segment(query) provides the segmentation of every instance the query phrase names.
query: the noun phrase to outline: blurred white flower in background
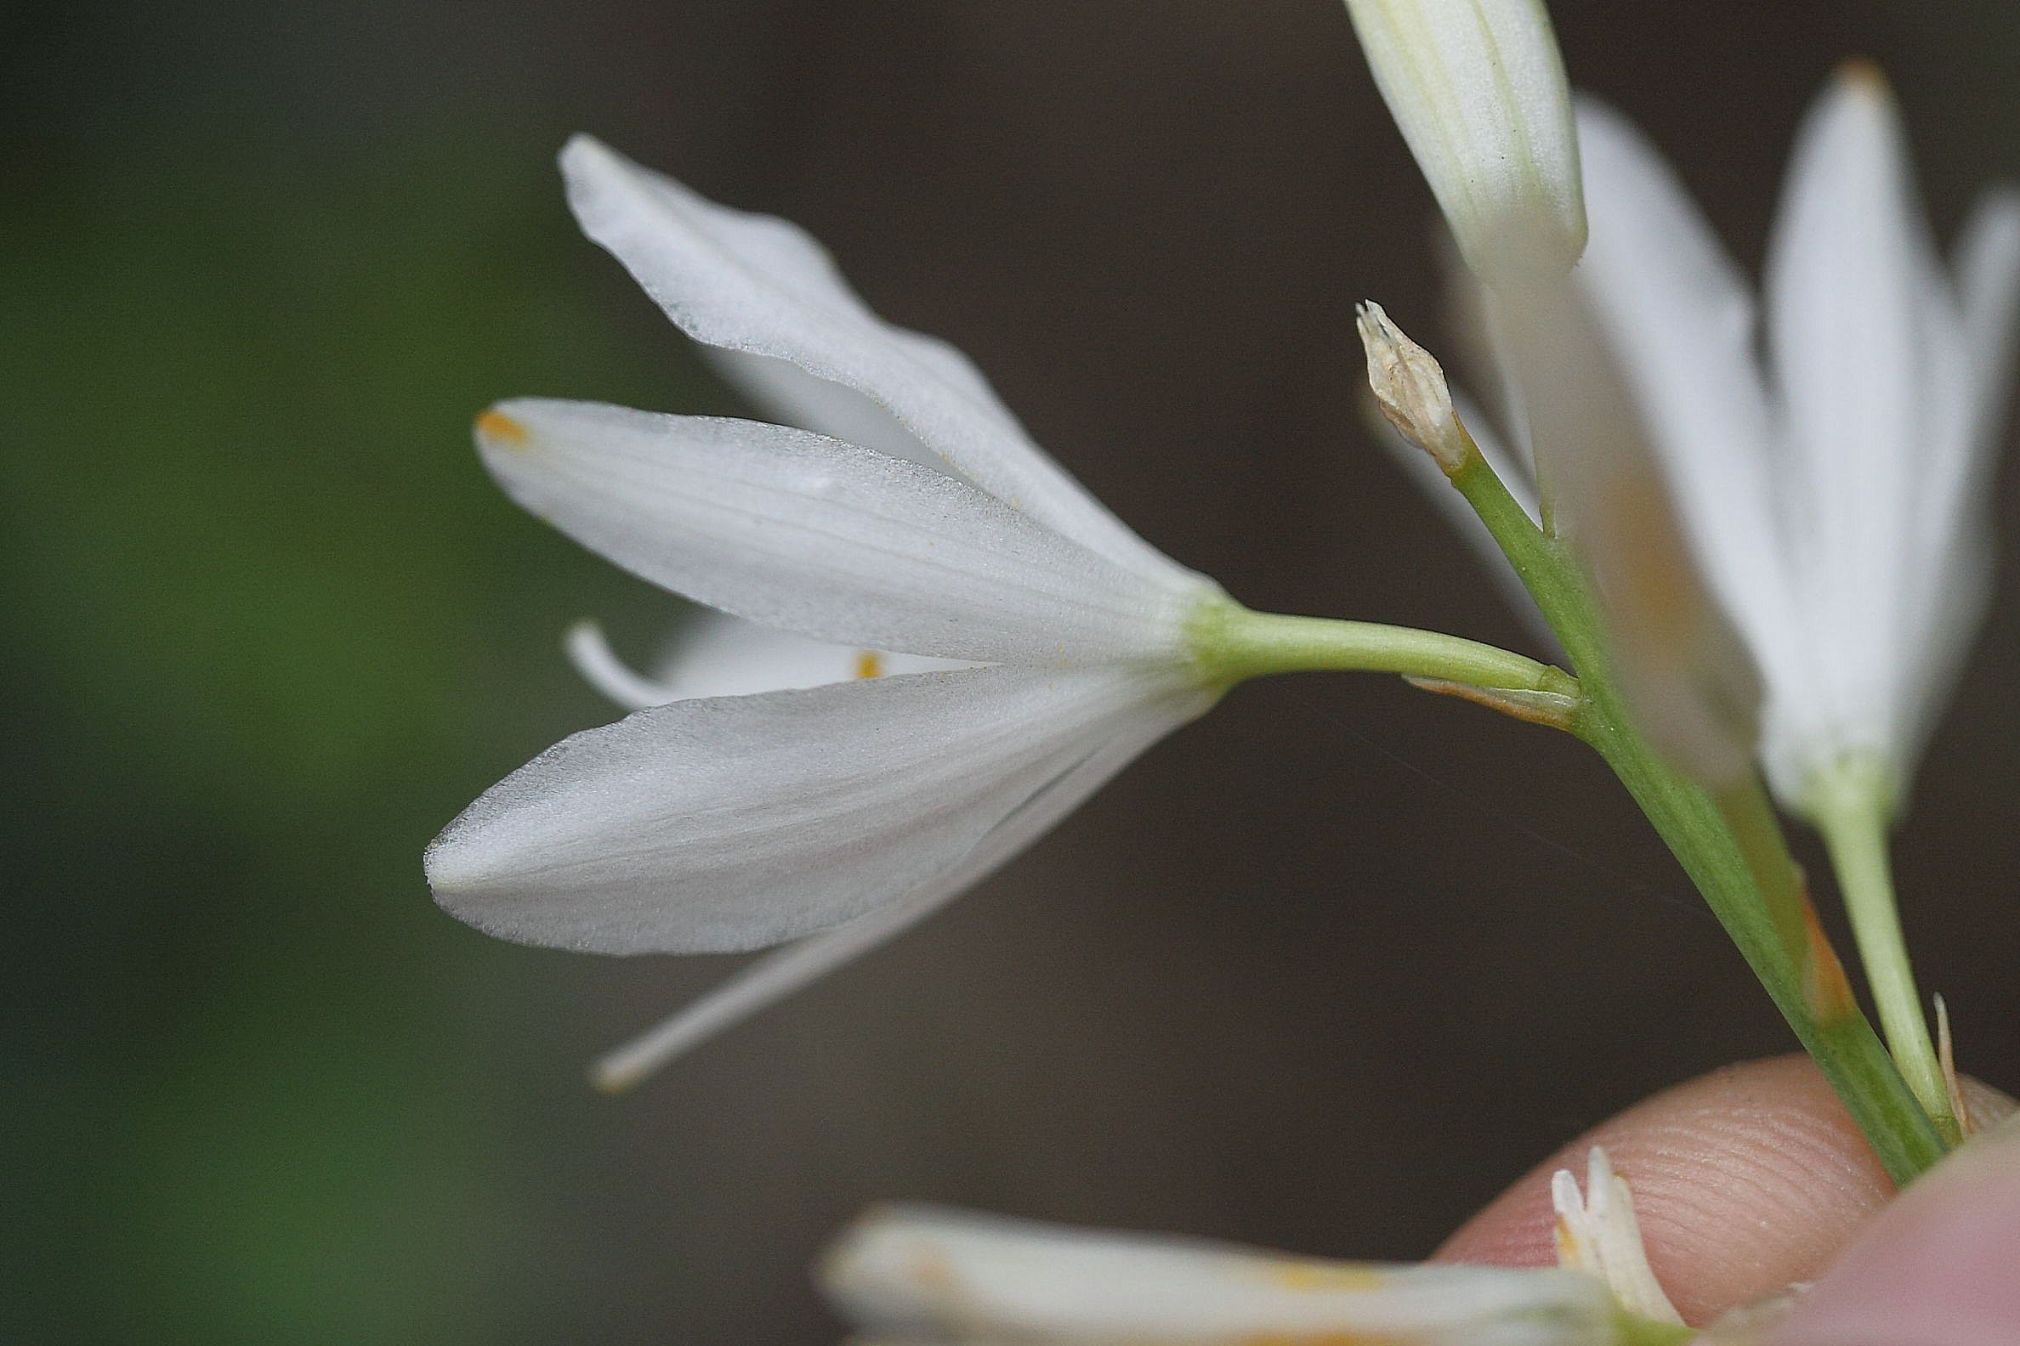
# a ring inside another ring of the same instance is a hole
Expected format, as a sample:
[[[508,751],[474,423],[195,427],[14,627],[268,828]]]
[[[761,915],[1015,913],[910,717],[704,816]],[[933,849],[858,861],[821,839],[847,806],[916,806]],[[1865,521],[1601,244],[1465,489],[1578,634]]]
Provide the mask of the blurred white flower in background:
[[[1988,487],[2009,385],[2016,295],[2020,295],[2020,197],[2005,189],[1988,194],[1966,223],[1949,266],[1940,261],[1915,200],[1895,104],[1875,70],[1851,65],[1822,95],[1799,136],[1769,252],[1764,333],[1752,292],[1662,159],[1620,115],[1587,100],[1578,109],[1591,241],[1571,280],[1638,408],[1641,428],[1704,574],[1752,653],[1766,684],[1761,754],[1779,800],[1807,816],[1833,772],[1876,773],[1890,802],[1899,799],[1987,605],[1991,556]],[[1502,477],[1532,504],[1539,495],[1524,417],[1537,404],[1589,418],[1606,414],[1590,369],[1569,361],[1522,359],[1520,398],[1510,397],[1499,444],[1470,422]],[[1617,441],[1610,424],[1583,439]],[[1490,303],[1463,305],[1484,324]],[[1492,334],[1478,332],[1474,348],[1492,351]],[[1555,371],[1565,387],[1534,386]]]

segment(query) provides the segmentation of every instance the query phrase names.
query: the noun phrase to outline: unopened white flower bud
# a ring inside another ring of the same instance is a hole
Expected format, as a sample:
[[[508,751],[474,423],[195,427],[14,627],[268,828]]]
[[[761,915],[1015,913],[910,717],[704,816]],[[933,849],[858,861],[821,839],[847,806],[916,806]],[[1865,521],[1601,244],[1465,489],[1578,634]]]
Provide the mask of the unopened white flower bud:
[[[1394,325],[1380,305],[1368,300],[1357,307],[1357,328],[1365,351],[1368,380],[1382,414],[1406,440],[1428,453],[1447,476],[1456,472],[1477,452],[1456,414],[1445,375],[1437,360]]]
[[[1530,275],[1568,272],[1584,249],[1587,229],[1577,146],[1563,64],[1543,0],[1345,0],[1380,92],[1431,187],[1471,269],[1496,286]]]

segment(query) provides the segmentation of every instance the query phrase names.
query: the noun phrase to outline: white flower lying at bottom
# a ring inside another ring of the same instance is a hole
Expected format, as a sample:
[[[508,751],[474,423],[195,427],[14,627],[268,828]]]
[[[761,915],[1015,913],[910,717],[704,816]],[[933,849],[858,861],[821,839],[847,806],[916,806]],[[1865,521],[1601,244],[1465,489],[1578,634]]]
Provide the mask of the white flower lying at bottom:
[[[1075,1346],[1330,1346],[1378,1342],[1386,1346],[1589,1346],[1681,1340],[1687,1333],[1648,1271],[1626,1187],[1595,1148],[1586,1201],[1568,1171],[1556,1175],[1560,1268],[1523,1270],[1465,1265],[1393,1265],[1331,1262],[1176,1238],[1098,1232],[924,1207],[896,1206],[874,1209],[841,1236],[822,1262],[820,1281],[837,1308],[867,1334],[860,1341],[909,1346],[980,1346],[1011,1342]]]

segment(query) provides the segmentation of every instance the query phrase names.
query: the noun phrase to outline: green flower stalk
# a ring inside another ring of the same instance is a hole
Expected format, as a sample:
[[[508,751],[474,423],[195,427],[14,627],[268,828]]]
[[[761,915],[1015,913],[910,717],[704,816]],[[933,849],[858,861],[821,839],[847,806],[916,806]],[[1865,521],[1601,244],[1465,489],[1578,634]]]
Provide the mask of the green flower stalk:
[[[1950,262],[1935,252],[1916,197],[1897,106],[1871,63],[1846,64],[1802,125],[1770,248],[1763,324],[1753,292],[1658,156],[1623,118],[1590,100],[1569,100],[1541,4],[1442,6],[1348,0],[1377,79],[1461,247],[1482,339],[1520,403],[1506,443],[1483,439],[1480,451],[1565,558],[1606,649],[1575,650],[1576,605],[1546,603],[1537,557],[1519,555],[1512,528],[1493,533],[1585,679],[1591,717],[1628,708],[1636,736],[1732,815],[1734,835],[1773,826],[1751,777],[1762,770],[1779,804],[1823,833],[1893,1056],[1938,1132],[1955,1139],[1951,1078],[1931,1041],[1903,939],[1887,855],[1888,829],[1986,604],[1990,548],[1983,497],[2008,389],[2020,292],[2020,193],[1991,191],[1967,220]],[[1510,254],[1534,258],[1537,213],[1520,201],[1579,202],[1580,265],[1509,264]],[[1454,440],[1397,422],[1456,481]]]
[[[1577,549],[1541,528],[1505,486],[1456,412],[1437,361],[1398,330],[1378,306],[1367,305],[1359,324],[1377,399],[1391,423],[1436,445],[1432,457],[1504,553],[1562,645],[1579,677],[1580,702],[1567,727],[1604,757],[1679,860],[1806,1049],[1816,1058],[1891,1174],[1904,1183],[1941,1157],[1945,1144],[1864,1019],[1810,905],[1770,807],[1748,768],[1751,717],[1730,687],[1746,683],[1712,653],[1727,649],[1707,602],[1680,555],[1637,555],[1637,562],[1671,568],[1664,583],[1595,586]],[[1575,519],[1605,506],[1595,493],[1609,480],[1637,504],[1660,485],[1618,477],[1609,468],[1582,479],[1567,502]],[[1598,370],[1564,309],[1552,304],[1542,311],[1558,337],[1560,357],[1587,374]],[[1583,467],[1594,444],[1566,444],[1568,472]],[[1617,528],[1587,532],[1604,553],[1609,536],[1624,546],[1630,535]],[[1653,593],[1682,609],[1653,613],[1633,606]],[[1621,648],[1642,665],[1623,677]],[[1650,739],[1642,726],[1662,723],[1663,739]],[[1636,637],[1623,642],[1614,632],[1638,624]],[[1658,544],[1665,540],[1660,531],[1637,540]]]

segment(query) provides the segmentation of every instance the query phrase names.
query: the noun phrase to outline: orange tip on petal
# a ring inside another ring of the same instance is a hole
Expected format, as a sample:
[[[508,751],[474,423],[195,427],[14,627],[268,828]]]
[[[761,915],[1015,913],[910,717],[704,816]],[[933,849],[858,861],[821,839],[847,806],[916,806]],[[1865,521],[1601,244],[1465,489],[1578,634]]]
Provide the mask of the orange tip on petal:
[[[475,421],[475,430],[480,437],[495,443],[513,446],[523,446],[529,437],[525,424],[492,407],[481,413]]]

